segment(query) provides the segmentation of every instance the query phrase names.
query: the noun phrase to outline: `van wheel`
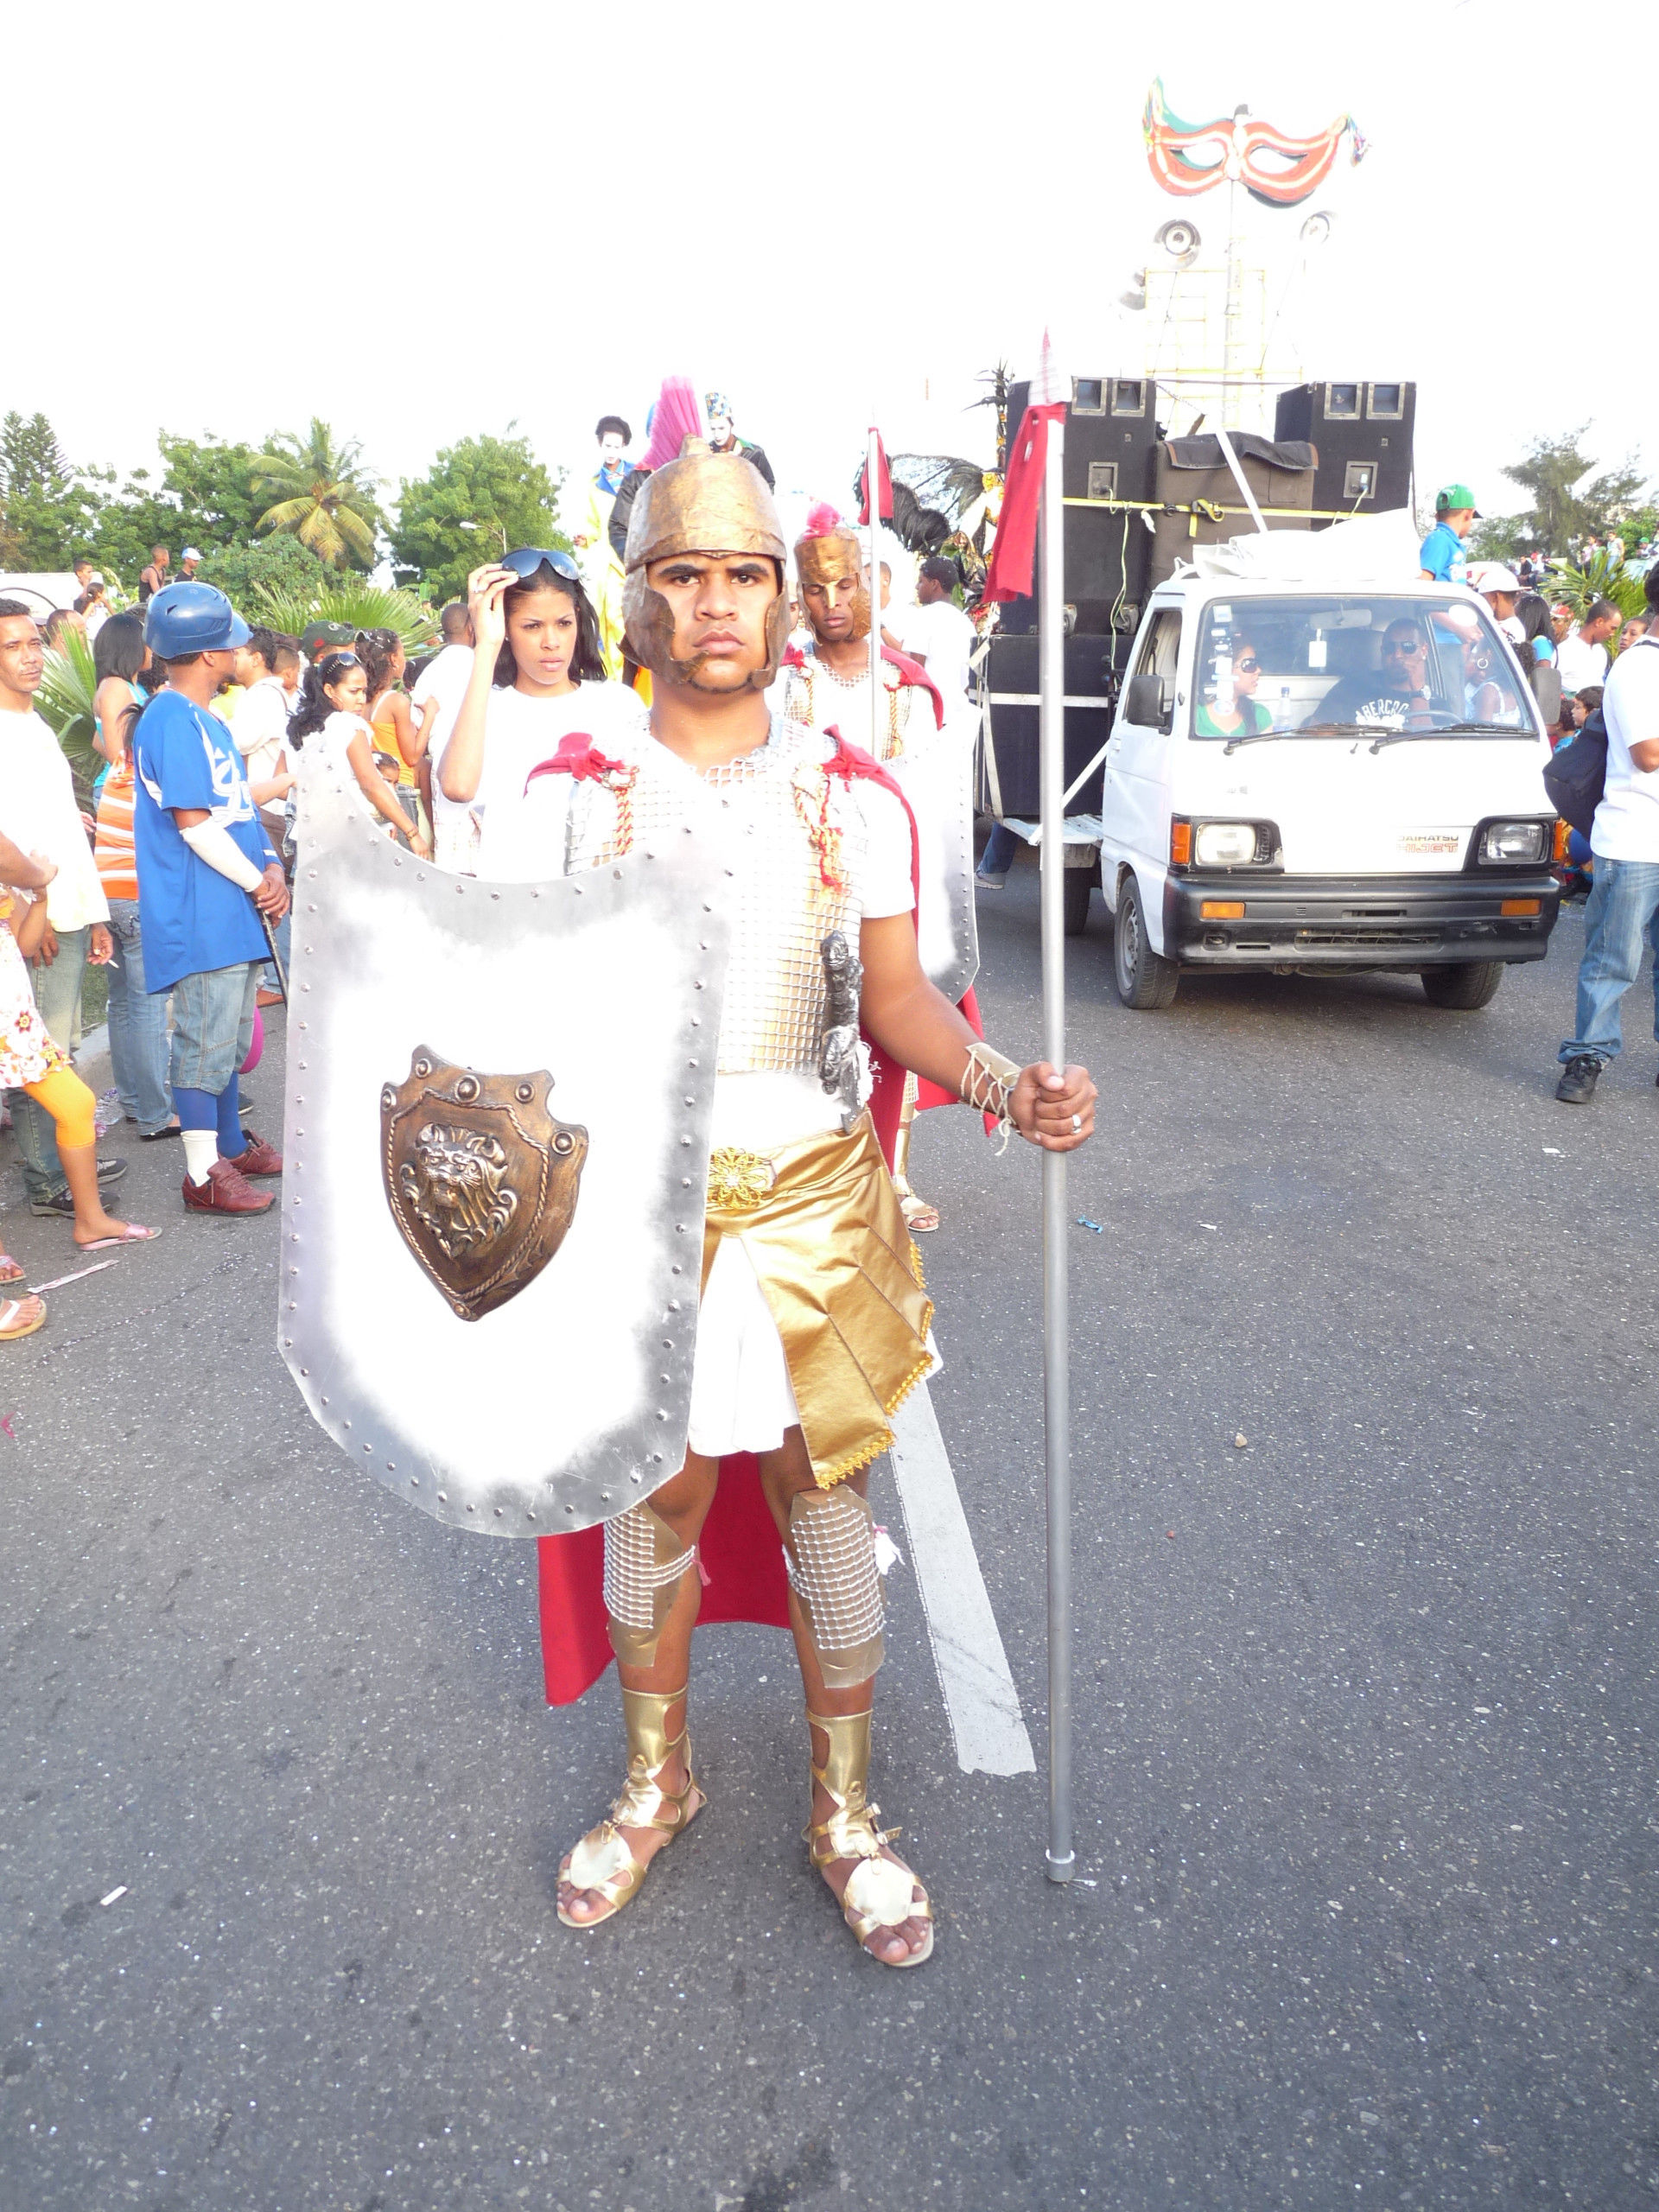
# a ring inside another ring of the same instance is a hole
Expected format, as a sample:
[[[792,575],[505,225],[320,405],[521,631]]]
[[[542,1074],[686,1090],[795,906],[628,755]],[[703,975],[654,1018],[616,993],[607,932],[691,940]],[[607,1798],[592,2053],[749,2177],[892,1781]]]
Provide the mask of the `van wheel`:
[[[1466,962],[1438,966],[1421,971],[1425,995],[1432,1005],[1450,1010],[1473,1010],[1485,1007],[1495,996],[1502,980],[1505,963],[1496,962]]]
[[[1173,1001],[1179,980],[1179,966],[1154,951],[1147,942],[1143,912],[1137,884],[1132,875],[1125,877],[1119,893],[1114,930],[1113,975],[1120,998],[1128,1007],[1142,1010],[1162,1010]]]
[[[1068,868],[1064,871],[1064,931],[1068,938],[1083,935],[1087,928],[1093,876],[1092,869]]]

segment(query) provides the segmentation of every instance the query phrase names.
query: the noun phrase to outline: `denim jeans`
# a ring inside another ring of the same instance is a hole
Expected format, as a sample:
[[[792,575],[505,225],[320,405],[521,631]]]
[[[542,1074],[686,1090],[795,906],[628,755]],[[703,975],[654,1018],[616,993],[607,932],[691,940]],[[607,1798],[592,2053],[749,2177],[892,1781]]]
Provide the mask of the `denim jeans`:
[[[171,1076],[175,1090],[198,1090],[217,1096],[224,1091],[250,1052],[258,982],[264,963],[251,962],[181,976],[173,987],[174,1014]]]
[[[146,990],[138,902],[112,898],[110,901],[113,957],[109,968],[108,1028],[114,1081],[124,1115],[138,1124],[142,1134],[149,1135],[166,1127],[173,1112],[168,1077],[168,991],[149,995]]]
[[[987,876],[1005,876],[1009,871],[1022,842],[1014,832],[1000,822],[994,824],[976,873]]]
[[[31,966],[30,974],[37,1005],[48,1033],[67,1053],[72,1048],[79,1011],[89,932],[86,928],[59,934],[59,952],[50,966]],[[67,1188],[56,1148],[54,1121],[46,1109],[19,1090],[7,1094],[30,1202],[57,1195]]]
[[[1586,938],[1578,978],[1575,1037],[1562,1045],[1558,1057],[1562,1063],[1578,1056],[1592,1056],[1605,1065],[1618,1056],[1622,1047],[1620,1001],[1639,972],[1645,942],[1659,955],[1659,861],[1618,861],[1597,856],[1593,887],[1586,910]],[[1655,962],[1656,1037],[1659,1039],[1659,962]]]

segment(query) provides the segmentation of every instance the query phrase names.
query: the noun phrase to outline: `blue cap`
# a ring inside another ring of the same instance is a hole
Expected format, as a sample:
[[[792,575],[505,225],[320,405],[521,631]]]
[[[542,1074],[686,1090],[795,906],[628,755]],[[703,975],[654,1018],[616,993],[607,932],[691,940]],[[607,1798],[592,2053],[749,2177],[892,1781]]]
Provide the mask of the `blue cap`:
[[[234,612],[227,595],[209,583],[195,580],[173,582],[150,598],[145,614],[144,641],[158,658],[165,661],[202,652],[229,649],[246,643],[252,633],[245,621]]]

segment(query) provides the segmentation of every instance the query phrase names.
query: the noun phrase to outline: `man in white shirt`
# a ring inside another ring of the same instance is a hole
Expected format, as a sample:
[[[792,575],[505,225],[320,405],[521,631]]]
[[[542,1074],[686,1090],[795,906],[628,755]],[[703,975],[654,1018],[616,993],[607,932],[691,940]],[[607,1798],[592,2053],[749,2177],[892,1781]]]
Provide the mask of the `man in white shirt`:
[[[1565,1067],[1554,1096],[1564,1103],[1589,1103],[1602,1068],[1622,1050],[1620,1001],[1639,971],[1646,945],[1659,931],[1659,572],[1657,568],[1644,579],[1649,622],[1646,635],[1623,652],[1608,676],[1602,707],[1608,735],[1605,790],[1592,823],[1591,842],[1596,859],[1594,883],[1586,911],[1586,937],[1578,980],[1575,1037],[1562,1045],[1558,1057]],[[1656,969],[1656,1035],[1659,1037],[1659,974]]]
[[[412,705],[417,717],[430,700],[437,701],[437,709],[429,730],[425,760],[433,765],[429,800],[434,831],[434,864],[442,870],[467,874],[475,873],[480,828],[471,804],[449,800],[443,792],[437,771],[467,690],[474,660],[474,632],[467,602],[456,600],[445,606],[439,619],[443,646],[425,667],[412,693]]]
[[[904,626],[905,652],[925,669],[947,702],[962,697],[968,691],[969,658],[977,638],[971,620],[955,605],[952,594],[958,579],[953,562],[937,555],[923,562],[918,575],[917,604]]]
[[[0,826],[22,850],[45,854],[58,871],[47,893],[48,925],[40,965],[32,977],[38,1009],[50,1036],[67,1052],[72,1046],[86,964],[106,964],[111,956],[109,910],[76,801],[69,765],[54,734],[33,707],[46,667],[40,629],[26,604],[0,597]],[[8,1094],[32,1212],[72,1217],[73,1210],[56,1150],[52,1118],[37,1103],[18,1090]],[[111,1183],[125,1172],[125,1162],[111,1160],[100,1166],[100,1181]]]
[[[1559,642],[1558,655],[1563,696],[1576,696],[1581,690],[1605,683],[1608,669],[1607,644],[1619,629],[1621,618],[1618,609],[1609,600],[1599,599],[1592,603],[1576,628]]]

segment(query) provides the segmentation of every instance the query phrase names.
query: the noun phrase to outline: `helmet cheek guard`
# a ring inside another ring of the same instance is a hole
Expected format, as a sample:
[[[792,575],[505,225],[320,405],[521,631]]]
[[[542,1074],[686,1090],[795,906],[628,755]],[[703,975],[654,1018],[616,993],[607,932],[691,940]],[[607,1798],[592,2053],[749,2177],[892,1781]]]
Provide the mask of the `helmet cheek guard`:
[[[683,685],[694,683],[697,661],[676,658],[673,651],[675,624],[672,610],[664,598],[648,583],[643,569],[628,574],[622,594],[625,634],[630,655],[656,679],[670,684]],[[790,600],[781,585],[767,610],[766,626],[766,658],[762,667],[750,673],[748,688],[767,690],[778,676],[791,632]]]
[[[765,690],[778,674],[791,624],[784,571],[786,551],[770,491],[759,474],[742,455],[712,454],[701,441],[689,439],[682,457],[650,474],[635,501],[628,531],[623,605],[626,639],[632,658],[662,681],[680,686],[695,683],[699,660],[678,661],[673,652],[675,622],[670,604],[646,581],[651,563],[677,555],[764,556],[773,563],[779,587],[766,619],[766,662],[747,677],[750,688]]]

